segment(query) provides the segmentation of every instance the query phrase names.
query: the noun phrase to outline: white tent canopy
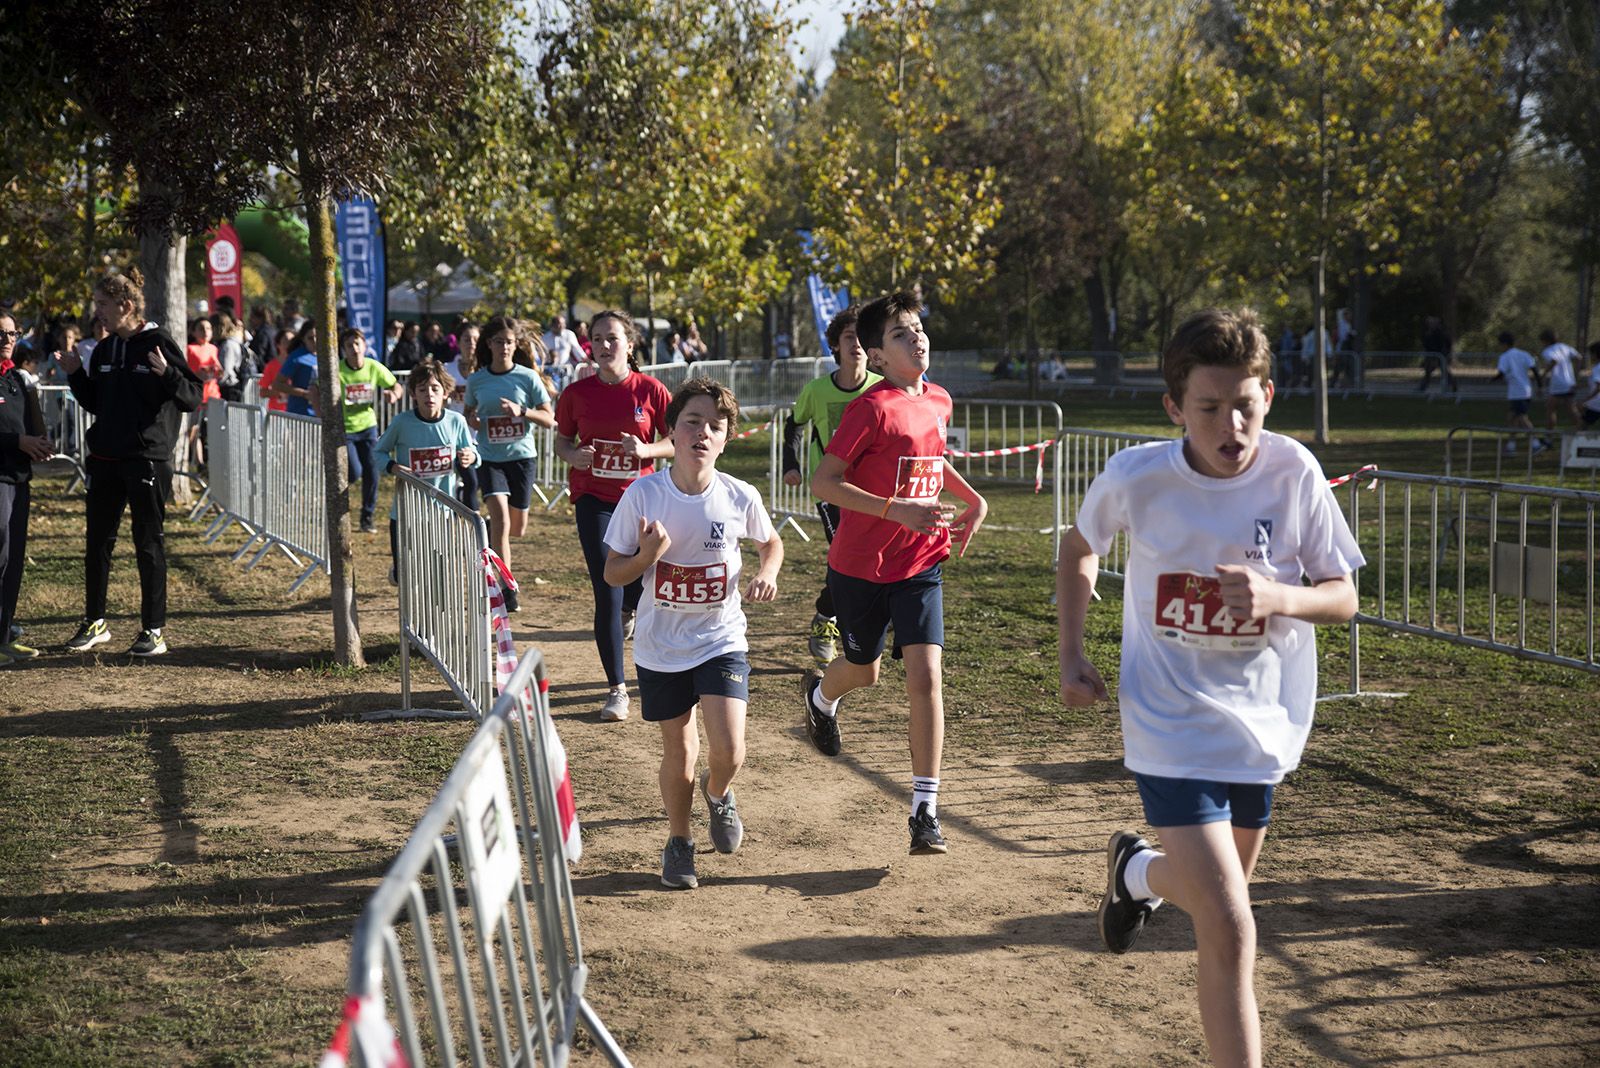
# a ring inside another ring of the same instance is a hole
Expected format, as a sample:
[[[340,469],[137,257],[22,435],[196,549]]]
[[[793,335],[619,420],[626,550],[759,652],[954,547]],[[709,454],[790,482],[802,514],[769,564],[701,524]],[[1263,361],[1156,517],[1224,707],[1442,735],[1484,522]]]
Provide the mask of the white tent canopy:
[[[388,312],[392,315],[411,316],[429,315],[440,316],[466,312],[484,300],[486,294],[470,279],[471,261],[463,261],[452,269],[446,264],[440,264],[430,277],[416,281],[402,283],[389,289],[387,297]]]

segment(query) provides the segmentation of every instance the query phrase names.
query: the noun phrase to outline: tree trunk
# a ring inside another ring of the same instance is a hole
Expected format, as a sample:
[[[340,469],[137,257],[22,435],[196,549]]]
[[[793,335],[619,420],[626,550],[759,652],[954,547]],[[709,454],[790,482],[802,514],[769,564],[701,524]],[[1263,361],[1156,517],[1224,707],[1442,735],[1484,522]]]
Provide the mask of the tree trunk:
[[[1459,337],[1459,313],[1458,309],[1461,274],[1459,269],[1455,238],[1453,234],[1446,234],[1439,239],[1438,252],[1440,263],[1441,302],[1440,315],[1446,333],[1453,339]]]
[[[187,339],[186,292],[186,236],[143,233],[139,237],[140,266],[145,278],[146,317],[154,321],[182,347]],[[188,431],[198,414],[185,413],[179,424],[179,432],[174,442],[169,462],[175,471],[188,470]],[[174,477],[171,488],[173,502],[181,506],[191,505],[195,497],[190,480],[183,477]],[[160,182],[140,180],[141,198],[158,200],[164,192]]]
[[[1314,439],[1317,444],[1327,444],[1330,438],[1328,404],[1327,344],[1328,340],[1325,319],[1326,278],[1325,273],[1326,255],[1324,250],[1317,256],[1312,286],[1314,357],[1313,383],[1314,415]]]
[[[334,657],[338,663],[356,667],[365,667],[355,594],[355,567],[349,519],[348,476],[338,368],[334,238],[331,202],[325,197],[313,199],[308,196],[306,210],[311,261],[318,372],[316,409],[321,415],[322,458],[325,482],[330,578],[330,599],[333,613]],[[319,183],[306,182],[308,190]]]
[[[1094,354],[1096,385],[1113,386],[1119,384],[1121,359],[1112,350],[1111,326],[1102,263],[1097,260],[1092,271],[1082,282],[1091,328],[1091,348]]]

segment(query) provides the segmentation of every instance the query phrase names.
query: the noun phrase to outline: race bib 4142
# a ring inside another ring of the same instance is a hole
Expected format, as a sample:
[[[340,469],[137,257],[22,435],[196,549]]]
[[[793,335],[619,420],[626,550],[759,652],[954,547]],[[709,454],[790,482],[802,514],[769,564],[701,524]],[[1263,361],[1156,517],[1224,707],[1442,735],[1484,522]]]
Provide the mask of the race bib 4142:
[[[1219,578],[1179,572],[1160,574],[1157,579],[1154,627],[1158,637],[1184,646],[1227,651],[1248,651],[1264,648],[1266,644],[1266,620],[1243,621],[1236,619],[1223,602]]]

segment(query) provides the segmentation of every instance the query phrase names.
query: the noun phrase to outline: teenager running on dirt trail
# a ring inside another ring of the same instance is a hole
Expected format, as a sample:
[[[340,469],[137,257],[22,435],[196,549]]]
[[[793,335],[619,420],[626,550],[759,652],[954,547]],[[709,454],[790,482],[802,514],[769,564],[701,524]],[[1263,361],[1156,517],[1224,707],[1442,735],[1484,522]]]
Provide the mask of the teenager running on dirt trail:
[[[666,412],[672,397],[660,380],[639,373],[633,352],[639,337],[632,319],[624,312],[606,309],[591,319],[590,330],[596,374],[574,381],[561,392],[556,411],[556,454],[570,466],[569,489],[574,505],[577,529],[594,595],[594,633],[609,691],[599,718],[610,723],[627,719],[630,704],[624,678],[622,648],[640,598],[641,588],[637,580],[618,590],[606,583],[604,535],[619,500],[633,480],[654,472],[653,461],[673,457],[673,444],[667,434]]]
[[[405,470],[449,496],[455,496],[457,469],[475,467],[480,461],[463,415],[445,408],[454,384],[442,365],[428,356],[411,369],[409,384],[413,408],[397,413],[378,441],[373,458],[383,471],[392,473]],[[389,528],[392,566],[389,576],[391,583],[398,582],[398,501],[391,505]]]
[[[490,319],[479,334],[475,356],[478,368],[468,379],[464,396],[464,412],[469,423],[475,426],[483,464],[480,479],[487,512],[491,546],[510,569],[510,539],[524,535],[536,476],[534,426],[553,428],[555,421],[550,396],[537,372],[513,361],[519,347],[528,348],[516,320],[503,316]],[[508,587],[503,590],[508,612],[519,611],[518,593]]]
[[[898,293],[868,303],[860,312],[856,330],[873,369],[885,377],[848,406],[812,479],[812,494],[842,510],[840,527],[829,549],[827,578],[845,650],[820,676],[808,676],[803,690],[806,718],[813,744],[826,755],[837,755],[842,744],[837,715],[840,702],[851,690],[876,684],[888,627],[895,629],[894,657],[905,659],[912,775],[910,852],[915,855],[947,852],[936,811],[943,738],[942,657],[943,640],[942,563],[949,555],[954,529],[962,552],[987,515],[987,502],[944,460],[946,433],[953,407],[947,391],[923,379],[928,367],[929,344],[919,316],[919,301],[910,294]],[[958,518],[938,498],[945,487],[968,505]]]
[[[1084,650],[1084,623],[1099,564],[1119,531],[1130,538],[1122,618],[1120,702],[1126,766],[1134,772],[1147,821],[1159,833],[1163,853],[1132,831],[1116,831],[1108,843],[1107,887],[1099,910],[1100,933],[1109,950],[1126,953],[1164,898],[1191,914],[1197,941],[1199,1011],[1214,1064],[1260,1065],[1259,1021],[1253,989],[1255,934],[1248,884],[1266,834],[1275,785],[1298,764],[1310,729],[1317,687],[1315,625],[1345,622],[1358,606],[1350,573],[1365,562],[1315,458],[1297,441],[1262,430],[1274,393],[1269,345],[1253,314],[1211,309],[1182,323],[1163,351],[1164,406],[1185,437],[1126,449],[1114,456],[1091,485],[1061,548],[1057,581],[1061,699],[1067,707],[1091,705],[1107,696],[1106,686]]]
[[[784,482],[791,487],[801,485],[800,438],[805,425],[810,423],[809,466],[814,472],[847,406],[883,377],[866,369],[866,354],[858,339],[856,327],[861,305],[852,305],[836,314],[826,327],[825,338],[839,365],[837,370],[809,382],[799,392],[784,439]],[[838,655],[839,631],[831,594],[825,578],[816,602],[807,648],[820,672]],[[839,507],[819,500],[815,502],[827,541],[831,545],[840,522]]]
[[[359,530],[364,533],[376,533],[374,521],[380,469],[374,456],[378,439],[376,405],[379,394],[386,394],[391,403],[399,402],[403,389],[387,367],[368,356],[365,337],[358,328],[346,328],[339,334],[340,362],[339,371],[347,460],[351,481],[359,480],[361,485],[361,505],[359,515]]]
[[[78,403],[96,417],[86,433],[86,481],[85,618],[66,646],[71,651],[85,651],[110,639],[104,618],[112,555],[124,510],[130,511],[141,593],[141,632],[127,652],[140,657],[166,653],[167,572],[164,541],[165,504],[172,478],[171,455],[183,413],[197,410],[204,389],[175,341],[152,322],[144,321],[143,277],[136,268],[124,273],[103,275],[92,294],[96,317],[109,331],[84,365],[74,352],[63,352],[59,360]]]
[[[1495,380],[1506,382],[1508,409],[1508,425],[1514,429],[1534,430],[1528,414],[1536,384],[1542,385],[1542,378],[1534,357],[1526,351],[1516,347],[1514,334],[1506,330],[1498,335],[1498,342],[1506,347],[1498,358]],[[1542,440],[1529,436],[1530,451],[1537,453],[1546,447]],[[1504,449],[1506,454],[1516,453],[1516,440],[1508,437]]]
[[[658,778],[671,829],[662,860],[662,884],[688,890],[698,886],[690,821],[699,744],[694,707],[700,707],[709,746],[709,765],[698,781],[707,805],[712,843],[720,854],[737,851],[744,831],[731,784],[744,760],[749,667],[745,616],[741,606],[739,541],[747,538],[757,545],[758,569],[742,595],[751,602],[772,602],[784,548],[754,487],[715,469],[738,420],[738,404],[729,388],[708,378],[686,381],[672,399],[666,416],[676,457],[670,467],[634,481],[619,500],[604,538],[609,550],[604,577],[613,588],[643,581],[633,649],[644,719],[662,726],[663,754]]]

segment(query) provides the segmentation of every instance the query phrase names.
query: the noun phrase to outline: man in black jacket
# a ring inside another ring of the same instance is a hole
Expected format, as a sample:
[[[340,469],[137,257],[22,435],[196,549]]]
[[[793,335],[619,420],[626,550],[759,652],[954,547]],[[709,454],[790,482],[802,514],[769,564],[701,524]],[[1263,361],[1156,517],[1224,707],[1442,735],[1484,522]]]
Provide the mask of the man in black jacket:
[[[31,461],[49,459],[53,450],[45,434],[43,416],[36,397],[28,388],[19,370],[5,370],[20,335],[14,318],[9,312],[0,311],[0,668],[35,657],[38,651],[21,643],[11,634],[26,556],[26,544],[30,507]]]
[[[86,508],[85,615],[77,633],[66,643],[69,650],[84,651],[111,639],[104,619],[112,553],[124,509],[130,509],[141,588],[141,632],[128,652],[139,657],[165,654],[166,568],[164,545],[165,496],[172,477],[170,458],[183,413],[197,410],[203,394],[202,382],[189,370],[183,350],[153,323],[144,322],[143,278],[136,270],[102,277],[94,292],[95,315],[110,331],[94,350],[86,367],[70,353],[61,358],[74,396],[96,419],[86,433],[88,493]]]

